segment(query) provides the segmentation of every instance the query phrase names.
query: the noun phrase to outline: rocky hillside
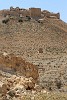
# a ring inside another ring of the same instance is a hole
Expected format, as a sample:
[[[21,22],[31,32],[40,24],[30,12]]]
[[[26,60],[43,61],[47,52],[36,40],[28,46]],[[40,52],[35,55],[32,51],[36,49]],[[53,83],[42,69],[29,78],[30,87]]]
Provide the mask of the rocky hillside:
[[[27,74],[26,69],[28,67],[29,67],[28,69],[32,68],[30,71],[32,70],[32,72],[28,74],[31,75],[33,79],[38,78],[38,84],[39,84],[41,88],[45,89],[52,91],[56,91],[67,92],[67,23],[63,22],[61,19],[46,17],[39,19],[30,18],[27,16],[24,20],[22,19],[17,18],[17,20],[15,17],[4,19],[1,18],[0,21],[0,55],[0,69],[4,69],[2,71],[6,70],[4,66],[9,67],[13,66],[11,67],[18,71],[19,69],[20,74],[24,72],[22,71],[25,70],[24,74]],[[5,58],[1,55],[5,52],[10,55],[11,54],[15,55],[19,57],[20,58],[16,59],[11,56],[13,58],[8,57]],[[18,64],[17,64],[19,61],[20,65]],[[11,73],[10,70],[9,71],[8,69],[9,73]],[[18,60],[21,59],[21,62]],[[37,70],[36,68],[38,68],[38,72]],[[15,74],[17,73],[13,73],[11,74]],[[1,62],[2,59],[3,62]],[[25,63],[25,66],[23,64]],[[26,64],[25,61],[27,62]],[[38,76],[39,73],[39,78]],[[13,63],[14,61],[15,63]],[[17,67],[18,65],[18,69]],[[24,63],[23,62],[24,60]],[[34,67],[31,67],[32,66]]]
[[[7,51],[9,54],[9,52],[17,54],[23,56],[25,55],[34,57],[35,53],[37,54],[39,52],[39,48],[42,48],[43,49],[43,53],[48,52],[60,52],[58,53],[64,52],[62,53],[66,52],[67,46],[66,48],[67,41],[66,43],[67,38],[67,34],[66,36],[67,30],[67,24],[60,20],[44,19],[43,23],[40,23],[36,21],[30,20],[32,21],[25,21],[21,23],[20,23],[16,21],[15,22],[12,20],[11,20],[6,24],[0,23],[0,46],[1,44],[0,51],[2,52]],[[28,55],[29,54],[31,55]]]

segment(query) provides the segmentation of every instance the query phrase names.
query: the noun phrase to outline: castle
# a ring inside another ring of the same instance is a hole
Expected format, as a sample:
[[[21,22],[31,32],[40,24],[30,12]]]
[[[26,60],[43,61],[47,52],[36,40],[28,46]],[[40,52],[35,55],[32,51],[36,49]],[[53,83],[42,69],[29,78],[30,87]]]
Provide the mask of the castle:
[[[0,13],[0,18],[5,17],[8,15],[10,17],[14,16],[15,17],[24,17],[28,16],[32,18],[38,19],[39,18],[45,18],[45,17],[49,18],[60,19],[60,14],[58,13],[52,13],[46,10],[41,11],[41,8],[33,8],[25,9],[17,7],[16,8],[10,7],[11,8],[7,10],[7,9],[5,10],[1,10]]]

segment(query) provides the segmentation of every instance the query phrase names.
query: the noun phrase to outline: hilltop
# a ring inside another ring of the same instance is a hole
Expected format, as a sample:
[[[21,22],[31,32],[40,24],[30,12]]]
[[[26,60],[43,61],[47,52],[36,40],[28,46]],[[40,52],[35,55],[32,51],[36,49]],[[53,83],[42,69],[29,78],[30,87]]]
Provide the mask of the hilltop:
[[[45,89],[48,91],[65,92],[66,94],[67,90],[67,70],[66,72],[67,66],[67,23],[66,23],[60,19],[60,13],[53,13],[46,10],[43,10],[42,12],[41,8],[34,8],[24,9],[17,7],[16,8],[10,7],[10,9],[6,10],[1,10],[0,13],[0,69],[3,71],[5,71],[10,74],[13,75],[18,75],[18,72],[22,73],[23,71],[20,70],[25,70],[24,75],[24,77],[28,78],[25,73],[26,71],[26,74],[29,70],[31,72],[27,74],[30,75],[31,75],[32,78],[36,77],[36,83],[34,82],[36,84],[38,84],[39,91],[42,91],[39,89]],[[4,59],[3,53],[5,53],[7,54]],[[12,74],[11,73],[12,71],[15,71],[15,73],[13,72]],[[9,68],[10,66],[11,70]],[[5,70],[8,69],[8,71]],[[15,57],[13,58],[10,57]],[[13,61],[14,63],[11,62]],[[17,64],[18,61],[18,66]],[[3,68],[5,67],[6,69]],[[16,68],[19,67],[18,69]],[[31,71],[30,69],[31,67]],[[29,86],[28,88],[30,88]],[[11,56],[12,55],[14,56]],[[16,58],[17,57],[19,58]],[[20,77],[20,74],[19,75]],[[12,76],[11,77],[12,79]]]

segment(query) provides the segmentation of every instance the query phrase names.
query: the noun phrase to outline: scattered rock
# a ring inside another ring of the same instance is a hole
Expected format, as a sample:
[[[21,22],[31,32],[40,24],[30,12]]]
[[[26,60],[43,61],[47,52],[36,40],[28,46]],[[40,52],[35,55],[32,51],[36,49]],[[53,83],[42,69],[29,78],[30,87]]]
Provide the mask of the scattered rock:
[[[8,90],[10,89],[7,84],[3,84],[2,87],[2,94],[5,95],[6,95]]]
[[[28,77],[28,78],[31,77],[35,80],[37,80],[39,75],[38,74],[38,70],[36,66],[28,62],[27,62],[20,57],[13,55],[15,54],[10,54],[8,55],[5,51],[2,56],[0,58],[0,64],[1,64],[0,68],[4,70],[8,70],[6,71],[10,72],[14,71],[13,72],[18,74],[18,72],[20,76],[21,75]]]
[[[7,93],[12,97],[16,96],[15,95],[15,91],[13,90],[11,90]]]

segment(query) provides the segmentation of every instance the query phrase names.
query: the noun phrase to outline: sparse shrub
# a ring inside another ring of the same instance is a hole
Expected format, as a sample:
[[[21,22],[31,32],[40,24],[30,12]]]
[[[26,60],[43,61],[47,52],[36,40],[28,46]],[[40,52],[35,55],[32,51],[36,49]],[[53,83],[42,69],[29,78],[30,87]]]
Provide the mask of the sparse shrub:
[[[6,18],[2,20],[2,23],[6,24],[7,22],[8,24],[9,18]]]
[[[41,48],[39,48],[39,53],[43,53],[43,49]]]
[[[31,19],[31,17],[30,16],[26,16],[27,20],[30,21]]]
[[[22,18],[20,18],[19,17],[18,22],[23,22]]]
[[[62,80],[56,80],[56,85],[58,89],[61,89],[62,84],[61,81]]]
[[[18,68],[20,65],[20,63],[17,62],[16,65]]]
[[[13,68],[13,71],[16,72],[17,71],[16,68]]]
[[[37,22],[43,24],[43,21],[42,21],[38,19],[36,19]]]
[[[39,22],[41,21],[37,20],[38,23],[41,23]]]

